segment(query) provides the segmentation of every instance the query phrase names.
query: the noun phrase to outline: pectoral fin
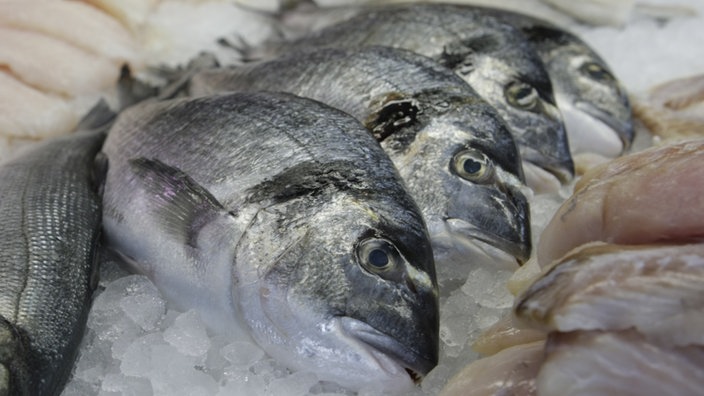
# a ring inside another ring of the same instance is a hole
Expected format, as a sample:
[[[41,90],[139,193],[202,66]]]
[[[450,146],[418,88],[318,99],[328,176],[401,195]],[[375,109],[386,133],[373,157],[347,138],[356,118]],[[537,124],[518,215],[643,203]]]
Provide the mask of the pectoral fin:
[[[149,195],[157,220],[166,232],[179,239],[185,244],[194,248],[198,248],[199,236],[205,227],[210,228],[211,224],[219,222],[219,217],[231,218],[232,214],[225,209],[212,194],[182,171],[155,159],[139,158],[128,161],[134,173],[144,186]]]

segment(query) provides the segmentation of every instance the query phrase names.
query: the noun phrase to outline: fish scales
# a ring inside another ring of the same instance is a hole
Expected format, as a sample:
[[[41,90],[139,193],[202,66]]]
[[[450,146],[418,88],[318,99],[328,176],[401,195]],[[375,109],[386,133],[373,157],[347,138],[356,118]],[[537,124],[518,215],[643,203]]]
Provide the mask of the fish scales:
[[[497,247],[524,261],[530,254],[530,232],[528,204],[521,191],[523,175],[519,153],[509,129],[495,110],[456,74],[429,58],[398,48],[370,46],[359,48],[327,48],[287,53],[275,59],[233,68],[219,68],[202,71],[194,75],[187,89],[189,95],[199,96],[228,91],[280,90],[315,99],[351,114],[370,129],[399,170],[411,194],[420,206],[432,232],[445,233],[447,228],[457,238],[473,240],[478,239]],[[458,158],[469,153],[469,162],[479,166],[472,174],[456,167]],[[442,248],[439,241],[434,243],[434,249]]]
[[[286,52],[315,47],[351,47],[380,45],[406,49],[434,59],[454,71],[466,81],[498,111],[512,129],[524,161],[537,167],[531,169],[539,180],[551,175],[564,183],[574,176],[574,167],[563,122],[556,104],[550,79],[541,60],[521,31],[498,18],[493,18],[479,9],[448,4],[404,4],[362,8],[353,16],[343,21],[311,33],[291,42],[272,44],[259,51],[253,51],[249,58],[265,57]],[[549,173],[543,175],[541,168]]]
[[[97,192],[93,172],[94,159],[105,137],[104,133],[89,132],[50,140],[31,146],[18,156],[0,165],[0,212],[4,225],[0,231],[0,275],[3,279],[3,286],[0,290],[0,357],[3,366],[0,372],[0,393],[25,395],[34,394],[59,394],[70,372],[80,341],[95,284],[95,252],[101,220],[100,199]]]
[[[351,388],[372,387],[388,390],[407,387],[413,381],[405,369],[423,375],[438,363],[438,318],[437,283],[428,235],[418,208],[408,194],[390,160],[363,126],[347,114],[314,101],[282,93],[261,92],[222,95],[140,104],[120,114],[103,147],[111,165],[107,178],[104,198],[105,234],[112,248],[129,260],[136,271],[147,274],[168,299],[184,309],[197,309],[207,324],[217,332],[250,335],[268,354],[291,368],[307,370]]]

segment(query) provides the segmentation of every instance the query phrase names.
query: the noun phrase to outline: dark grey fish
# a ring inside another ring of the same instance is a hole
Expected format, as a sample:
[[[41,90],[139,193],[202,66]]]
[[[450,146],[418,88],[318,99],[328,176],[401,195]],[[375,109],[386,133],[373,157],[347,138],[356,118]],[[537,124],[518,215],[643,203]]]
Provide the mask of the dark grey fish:
[[[99,193],[99,175],[94,169],[94,161],[105,137],[105,128],[48,140],[28,147],[10,160],[0,165],[0,216],[4,224],[0,231],[0,277],[3,283],[0,289],[0,395],[59,395],[70,373],[84,329],[92,295],[97,284],[96,251],[101,219],[101,209]],[[83,129],[109,123],[110,114],[104,107],[98,107],[95,114],[84,120]]]
[[[406,49],[434,59],[457,73],[496,109],[512,130],[524,161],[528,162],[529,171],[539,171],[535,166],[546,170],[563,182],[573,178],[574,169],[564,125],[556,105],[551,82],[541,60],[521,31],[498,18],[492,18],[476,8],[444,4],[405,4],[380,7],[361,8],[355,16],[307,35],[295,41],[268,46],[261,54],[272,54],[315,47],[349,47],[379,45]]]
[[[273,357],[292,368],[315,372],[320,379],[333,380],[349,388],[406,389],[415,374],[426,374],[437,364],[439,322],[436,278],[430,242],[419,210],[405,189],[392,163],[366,129],[349,115],[315,101],[281,93],[243,93],[139,104],[120,114],[103,148],[110,162],[104,197],[105,234],[112,247],[130,261],[137,271],[147,274],[169,299],[184,308],[196,308],[208,325],[221,332],[249,334]]]
[[[195,74],[190,83],[189,94],[197,96],[229,91],[280,90],[315,99],[349,113],[365,124],[381,144],[398,169],[411,194],[419,205],[430,231],[434,250],[443,249],[448,233],[453,238],[485,242],[523,261],[530,256],[531,244],[528,202],[521,191],[523,176],[519,154],[510,131],[496,111],[457,75],[428,58],[402,49],[370,46],[356,49],[330,48],[289,53],[273,60],[232,68],[212,69]]]
[[[525,15],[504,11],[486,9],[488,13],[498,17],[521,29],[532,44],[541,58],[552,81],[556,100],[565,121],[571,149],[573,154],[592,152],[609,157],[616,157],[629,148],[634,138],[634,130],[630,105],[628,95],[625,89],[616,78],[605,61],[587,44],[574,34],[549,22]]]

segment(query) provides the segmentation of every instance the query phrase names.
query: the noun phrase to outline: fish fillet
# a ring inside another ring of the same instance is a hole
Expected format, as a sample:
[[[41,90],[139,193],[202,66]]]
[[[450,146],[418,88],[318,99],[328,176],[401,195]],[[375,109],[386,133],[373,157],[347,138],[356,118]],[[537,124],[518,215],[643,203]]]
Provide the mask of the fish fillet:
[[[673,80],[654,87],[646,98],[636,102],[634,109],[635,114],[653,134],[667,141],[700,138],[704,137],[704,73],[694,76]]]
[[[624,396],[701,395],[704,388],[704,346],[670,348],[648,342],[634,331],[613,333],[582,332],[553,335],[548,341],[546,360],[539,372],[536,382],[538,393],[542,396],[558,396],[615,395]]]
[[[588,242],[597,241],[621,244],[643,244],[667,241],[690,241],[704,239],[704,217],[692,214],[704,213],[704,195],[700,194],[704,186],[704,140],[692,141],[651,149],[617,159],[592,169],[576,184],[574,193],[558,210],[541,235],[537,251],[539,263],[544,266],[576,247]]]
[[[0,135],[8,137],[33,138],[39,138],[62,134],[71,131],[77,122],[77,116],[67,102],[61,98],[43,93],[19,81],[12,76],[0,70],[0,121]]]
[[[110,87],[116,83],[119,73],[119,65],[103,57],[85,51],[58,39],[34,32],[5,28],[0,28],[0,68],[9,69],[12,74],[27,84],[41,90],[71,97],[81,94],[94,93]]]
[[[161,0],[83,0],[84,2],[104,11],[118,20],[133,31],[137,31],[146,21],[150,13]]]
[[[614,245],[593,245],[575,250],[532,285],[518,301],[515,310],[518,317],[544,330],[565,332],[577,330],[624,330],[633,327],[650,338],[664,344],[681,345],[704,344],[704,244],[634,247]]]
[[[478,360],[470,364],[449,380],[447,385],[440,391],[440,396],[518,395],[537,395],[535,380],[537,374],[543,360],[544,340],[532,343],[515,346],[504,350],[490,357]]]
[[[137,59],[137,44],[129,31],[116,20],[92,6],[81,2],[72,1],[28,2],[11,1],[9,2],[0,2],[0,27],[9,28],[38,33],[60,40],[94,54],[103,56],[118,62],[129,62],[134,66]]]
[[[529,343],[545,339],[547,335],[545,332],[532,328],[523,327],[519,321],[515,321],[513,315],[510,313],[503,317],[496,323],[487,329],[476,339],[472,345],[473,350],[485,356],[493,355],[505,349],[515,346]]]

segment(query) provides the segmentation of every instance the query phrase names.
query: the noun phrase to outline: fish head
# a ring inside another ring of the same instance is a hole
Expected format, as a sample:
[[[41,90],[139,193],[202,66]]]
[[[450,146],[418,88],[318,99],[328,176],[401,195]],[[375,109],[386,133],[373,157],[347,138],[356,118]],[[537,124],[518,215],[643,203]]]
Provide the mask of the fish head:
[[[495,108],[511,129],[524,161],[534,164],[548,171],[563,183],[571,180],[574,174],[574,167],[562,117],[557,107],[551,82],[541,61],[529,46],[525,45],[514,45],[501,40],[487,50],[483,47],[484,53],[468,51],[466,56],[451,63],[443,62],[446,66],[450,67]],[[525,41],[517,37],[518,42]]]
[[[397,132],[381,143],[398,169],[410,192],[420,207],[428,225],[436,258],[441,248],[453,249],[456,242],[447,244],[448,238],[463,240],[462,244],[478,242],[488,244],[513,256],[520,262],[526,261],[530,255],[531,243],[528,203],[523,193],[523,174],[519,152],[508,127],[495,110],[485,101],[477,96],[455,96],[440,92],[434,92],[415,99],[423,110],[418,117],[419,129],[412,141]]]
[[[543,26],[524,29],[541,56],[552,80],[557,102],[565,121],[572,151],[576,153],[581,152],[593,152],[609,157],[616,157],[631,146],[634,136],[634,130],[629,100],[626,90],[616,78],[604,60],[579,38],[564,30]]]
[[[417,209],[408,210],[408,199],[403,206],[391,195],[384,192],[364,196],[341,193],[313,200],[291,201],[260,211],[253,224],[279,224],[256,233],[261,240],[242,242],[249,246],[267,246],[265,250],[250,251],[240,258],[266,259],[253,276],[240,274],[235,299],[252,332],[254,338],[273,358],[294,369],[315,372],[321,380],[334,381],[350,389],[371,389],[393,392],[406,390],[437,364],[439,343],[438,294],[433,258],[425,227]]]

